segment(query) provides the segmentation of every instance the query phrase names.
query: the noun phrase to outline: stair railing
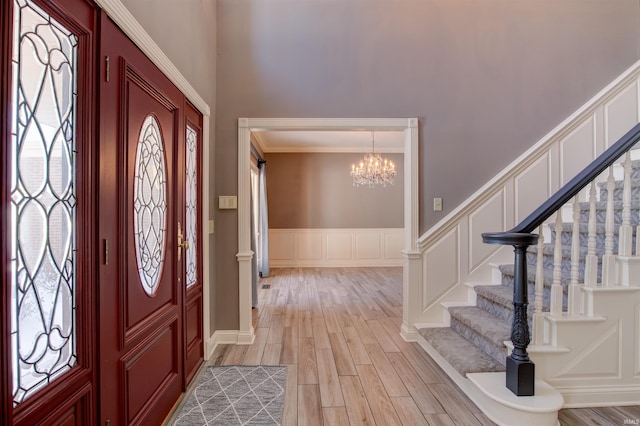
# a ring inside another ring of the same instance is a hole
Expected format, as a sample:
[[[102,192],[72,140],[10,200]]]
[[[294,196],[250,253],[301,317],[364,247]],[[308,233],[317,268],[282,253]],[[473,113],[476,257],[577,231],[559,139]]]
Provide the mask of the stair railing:
[[[482,233],[483,241],[488,244],[512,245],[515,249],[513,302],[514,310],[511,332],[513,349],[506,362],[506,385],[516,396],[533,396],[535,387],[535,367],[526,350],[531,340],[527,316],[528,300],[527,281],[527,247],[538,243],[535,288],[535,299],[533,323],[536,344],[542,344],[543,300],[544,275],[543,268],[543,225],[556,213],[553,279],[549,310],[551,315],[563,314],[562,253],[563,207],[572,200],[573,232],[568,292],[567,311],[570,315],[580,315],[582,308],[579,279],[580,235],[580,192],[589,185],[589,209],[588,238],[584,284],[595,288],[598,280],[598,259],[596,253],[596,210],[597,198],[596,183],[599,176],[609,168],[606,184],[607,191],[604,254],[602,258],[601,286],[614,286],[619,279],[615,264],[617,257],[614,253],[614,234],[615,230],[614,201],[615,184],[613,166],[619,158],[625,155],[623,196],[622,223],[619,230],[619,243],[618,256],[631,256],[633,229],[631,225],[631,157],[629,152],[640,139],[640,123],[628,132],[513,229],[505,232]],[[636,253],[640,253],[640,238],[636,238]]]

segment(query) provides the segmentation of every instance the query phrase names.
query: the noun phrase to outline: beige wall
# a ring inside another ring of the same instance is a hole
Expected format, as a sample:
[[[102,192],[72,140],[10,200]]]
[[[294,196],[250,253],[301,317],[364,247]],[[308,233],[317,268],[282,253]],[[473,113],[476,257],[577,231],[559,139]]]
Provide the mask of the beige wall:
[[[215,183],[213,168],[215,160],[215,141],[216,59],[216,0],[120,0],[131,13],[211,108],[211,124],[210,141],[203,141],[210,146],[210,157],[204,160],[204,164],[211,169],[209,184],[212,189]],[[211,330],[216,330],[215,315],[216,304],[215,277],[215,247],[213,235],[210,241],[210,259],[204,259],[211,264],[211,305],[212,312]],[[215,200],[211,199],[212,207]]]
[[[395,163],[398,171],[394,184],[386,187],[355,187],[349,174],[351,165],[358,162],[364,155],[359,153],[280,153],[266,155],[267,165],[267,188],[269,215],[269,227],[273,229],[294,228],[300,229],[337,228],[403,228],[403,154],[385,154],[384,156]]]

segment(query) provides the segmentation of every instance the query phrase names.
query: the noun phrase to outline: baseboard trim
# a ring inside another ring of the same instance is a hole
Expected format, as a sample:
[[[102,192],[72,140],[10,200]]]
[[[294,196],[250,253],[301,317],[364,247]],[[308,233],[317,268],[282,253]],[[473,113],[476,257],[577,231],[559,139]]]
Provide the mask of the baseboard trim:
[[[240,336],[241,332],[237,330],[217,330],[210,338],[206,343],[206,347],[207,349],[205,354],[207,360],[211,358],[216,348],[220,344],[239,344]]]
[[[609,386],[584,388],[578,387],[556,387],[561,393],[565,400],[565,408],[605,407],[610,406],[625,406],[640,405],[640,385],[634,386]]]
[[[401,325],[400,335],[405,341],[410,342],[416,342],[418,338],[418,332],[416,328],[408,326],[405,322]]]

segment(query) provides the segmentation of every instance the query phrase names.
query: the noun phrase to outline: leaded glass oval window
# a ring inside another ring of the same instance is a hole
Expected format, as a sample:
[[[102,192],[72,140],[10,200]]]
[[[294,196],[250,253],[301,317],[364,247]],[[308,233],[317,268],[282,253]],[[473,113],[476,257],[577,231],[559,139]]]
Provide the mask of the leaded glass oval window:
[[[156,293],[164,263],[166,240],[166,214],[167,210],[166,195],[166,172],[164,146],[159,125],[155,117],[150,115],[144,120],[139,137],[136,152],[134,178],[134,221],[134,241],[138,270],[142,286],[147,295],[152,296]]]

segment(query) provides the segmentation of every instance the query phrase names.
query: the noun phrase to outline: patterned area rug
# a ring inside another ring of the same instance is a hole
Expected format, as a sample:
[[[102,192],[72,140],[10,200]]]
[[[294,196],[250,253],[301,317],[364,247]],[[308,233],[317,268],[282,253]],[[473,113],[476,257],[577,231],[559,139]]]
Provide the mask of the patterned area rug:
[[[287,370],[287,366],[210,366],[203,374],[195,389],[176,418],[174,425],[194,426],[199,425],[280,425],[283,411]]]

